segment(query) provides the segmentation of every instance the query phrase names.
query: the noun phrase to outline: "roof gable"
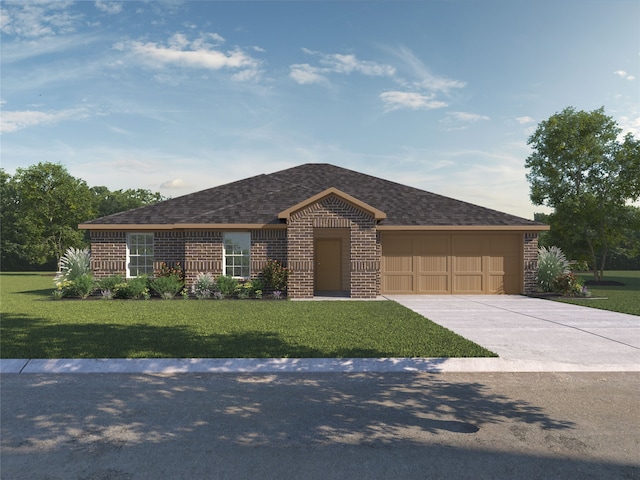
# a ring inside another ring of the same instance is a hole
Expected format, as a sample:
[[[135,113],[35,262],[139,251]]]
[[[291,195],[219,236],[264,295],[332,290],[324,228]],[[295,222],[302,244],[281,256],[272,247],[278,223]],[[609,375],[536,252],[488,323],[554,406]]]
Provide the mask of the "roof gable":
[[[365,203],[341,191],[334,187],[331,187],[288,208],[278,214],[278,218],[285,220],[289,219],[290,215],[331,195],[334,195],[341,199],[370,214],[377,220],[382,220],[386,218],[386,214],[380,210]]]

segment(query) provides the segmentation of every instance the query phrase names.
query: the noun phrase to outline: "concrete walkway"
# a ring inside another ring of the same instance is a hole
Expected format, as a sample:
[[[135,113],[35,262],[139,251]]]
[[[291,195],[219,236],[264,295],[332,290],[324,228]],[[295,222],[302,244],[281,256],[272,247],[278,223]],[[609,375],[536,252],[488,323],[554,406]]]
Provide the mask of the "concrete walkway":
[[[640,372],[640,316],[636,316],[520,296],[387,296],[405,306],[498,354],[500,358],[399,358],[289,359],[8,359],[0,360],[0,373],[241,373],[330,372],[334,373],[389,372],[598,372],[606,371]]]

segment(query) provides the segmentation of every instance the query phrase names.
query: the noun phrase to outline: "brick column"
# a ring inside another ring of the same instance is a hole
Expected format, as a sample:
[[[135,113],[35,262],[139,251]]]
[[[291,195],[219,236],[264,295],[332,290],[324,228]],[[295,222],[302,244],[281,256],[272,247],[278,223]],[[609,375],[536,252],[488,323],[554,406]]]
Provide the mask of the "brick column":
[[[528,232],[524,234],[524,294],[530,294],[535,292],[537,288],[538,253],[538,232]]]

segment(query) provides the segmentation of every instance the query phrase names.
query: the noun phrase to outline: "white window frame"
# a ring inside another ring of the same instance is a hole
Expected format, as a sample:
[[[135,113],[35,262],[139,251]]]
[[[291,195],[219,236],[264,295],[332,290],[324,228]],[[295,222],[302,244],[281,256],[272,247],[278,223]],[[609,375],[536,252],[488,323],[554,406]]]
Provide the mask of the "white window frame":
[[[126,241],[127,246],[126,265],[126,278],[134,278],[143,275],[153,275],[154,247],[154,234],[147,232],[129,232]],[[132,266],[132,260],[136,265]],[[142,267],[143,273],[139,272]],[[142,243],[139,240],[144,239]]]
[[[229,275],[235,278],[242,279],[249,279],[251,274],[251,232],[225,232],[223,235],[223,267],[222,271],[224,275]]]

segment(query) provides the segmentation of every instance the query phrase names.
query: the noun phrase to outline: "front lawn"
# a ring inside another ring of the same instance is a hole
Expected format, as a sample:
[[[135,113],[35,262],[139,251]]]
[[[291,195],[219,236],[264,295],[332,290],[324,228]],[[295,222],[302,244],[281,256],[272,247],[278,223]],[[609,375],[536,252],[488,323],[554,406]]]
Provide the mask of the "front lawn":
[[[50,299],[53,275],[26,273],[2,273],[0,277],[0,358],[283,358],[382,357],[483,357],[496,355],[392,301],[337,301],[309,302],[253,300],[149,300],[70,300],[54,301]]]
[[[624,284],[624,286],[587,286],[594,298],[589,299],[575,298],[563,298],[558,300],[567,303],[577,304],[607,310],[631,314],[636,315],[640,315],[640,271],[605,271],[604,281],[616,281]],[[584,281],[593,280],[593,274],[581,274],[579,275]]]

